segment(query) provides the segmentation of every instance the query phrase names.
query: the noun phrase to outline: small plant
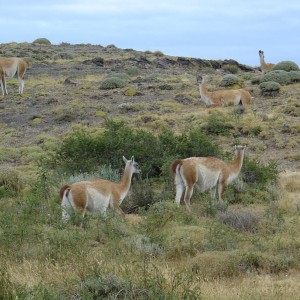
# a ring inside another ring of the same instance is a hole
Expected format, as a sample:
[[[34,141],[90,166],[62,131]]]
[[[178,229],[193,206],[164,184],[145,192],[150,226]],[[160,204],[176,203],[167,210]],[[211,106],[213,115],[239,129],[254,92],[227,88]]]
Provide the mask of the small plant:
[[[220,135],[229,136],[230,134],[230,130],[234,128],[232,124],[227,120],[223,114],[219,113],[213,113],[208,117],[207,122],[202,128],[207,134]]]
[[[222,68],[223,70],[228,72],[232,74],[236,74],[238,73],[240,69],[239,70],[238,66],[229,64],[226,64],[222,66]]]
[[[38,44],[51,45],[51,42],[46,38],[39,38],[33,41],[34,44]]]
[[[164,53],[160,51],[157,51],[153,52],[154,55],[158,57],[160,57],[164,56]]]
[[[236,75],[230,74],[226,74],[228,75],[225,75],[222,79],[220,83],[220,86],[225,87],[240,86],[241,82],[241,80]]]
[[[260,82],[262,83],[271,81],[276,82],[282,85],[285,85],[290,83],[291,81],[287,71],[281,70],[273,70],[269,72],[268,72],[261,78]]]
[[[273,97],[278,95],[280,91],[281,86],[278,82],[272,81],[265,81],[267,82],[262,82],[259,86],[259,87],[261,91],[261,95],[264,96],[273,96]]]
[[[299,67],[295,62],[289,61],[283,61],[278,63],[273,67],[272,71],[273,70],[282,70],[287,72],[294,71],[299,71]]]
[[[105,79],[101,82],[100,87],[100,89],[113,89],[125,87],[126,83],[123,79],[116,77],[112,77]]]
[[[125,90],[124,93],[125,96],[134,96],[138,95],[138,91],[136,89],[132,88],[129,88]]]
[[[290,71],[288,74],[292,83],[300,82],[300,71]]]
[[[229,211],[218,213],[217,216],[217,220],[222,223],[230,226],[236,230],[241,231],[246,231],[254,233],[257,231],[260,219],[260,218],[255,212],[227,210]]]

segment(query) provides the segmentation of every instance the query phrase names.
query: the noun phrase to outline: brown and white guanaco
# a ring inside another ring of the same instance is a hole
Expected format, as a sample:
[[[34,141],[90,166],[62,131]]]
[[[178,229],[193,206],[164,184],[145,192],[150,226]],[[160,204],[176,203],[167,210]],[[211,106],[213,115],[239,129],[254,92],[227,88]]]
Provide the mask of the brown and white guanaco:
[[[178,159],[173,162],[171,167],[175,177],[176,194],[175,201],[179,206],[184,190],[184,201],[188,210],[191,211],[191,205],[190,201],[193,194],[194,187],[196,186],[202,194],[205,191],[211,190],[212,197],[216,197],[216,190],[218,193],[219,202],[224,200],[224,192],[226,188],[233,180],[237,178],[243,165],[244,153],[246,146],[237,145],[239,146],[235,146],[235,158],[230,164],[218,158],[214,157],[192,157],[181,160]]]
[[[6,58],[2,57],[1,59],[0,57],[0,83],[2,90],[2,92],[3,96],[8,94],[6,86],[6,83],[5,76],[12,78],[16,75],[17,75],[19,83],[19,93],[21,94],[23,93],[24,85],[24,76],[28,66],[28,64],[26,60],[22,58],[14,57]]]
[[[64,185],[60,190],[60,194],[62,198],[61,204],[63,209],[62,214],[63,221],[68,221],[70,217],[70,210],[75,209],[79,211],[83,217],[86,212],[95,212],[100,211],[105,218],[107,208],[110,207],[116,209],[122,216],[126,216],[120,206],[122,202],[127,195],[129,191],[133,174],[140,172],[139,166],[137,162],[136,163],[133,156],[129,161],[123,155],[123,159],[125,163],[125,168],[122,176],[120,182],[117,183],[102,179],[97,179],[90,181],[82,181],[74,183],[70,185]]]
[[[266,63],[264,57],[264,52],[263,50],[259,50],[260,66],[262,72],[268,71],[272,69],[274,66],[274,64],[270,63]]]
[[[199,90],[201,98],[201,101],[205,104],[210,107],[224,106],[233,105],[245,105],[250,104],[251,100],[251,95],[247,90],[243,89],[224,89],[213,91],[208,91],[205,81],[208,75],[198,75],[197,80],[199,86]]]

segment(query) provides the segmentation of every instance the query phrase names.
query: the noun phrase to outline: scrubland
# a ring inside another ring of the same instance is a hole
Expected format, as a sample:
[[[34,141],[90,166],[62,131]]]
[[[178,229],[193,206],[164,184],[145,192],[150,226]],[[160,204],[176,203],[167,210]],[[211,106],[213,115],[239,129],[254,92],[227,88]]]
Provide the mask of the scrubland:
[[[130,49],[119,49],[113,45],[45,45],[25,43],[1,44],[0,56],[23,56],[30,62],[25,81],[24,95],[17,95],[18,84],[16,79],[7,79],[8,96],[0,97],[0,298],[9,299],[299,299],[300,289],[300,146],[299,104],[300,82],[281,86],[279,94],[267,96],[261,94],[256,78],[263,75],[254,67],[243,66],[233,61],[210,61],[202,59],[172,57],[159,52],[141,52]],[[208,194],[195,193],[192,199],[193,214],[189,214],[184,205],[177,207],[174,202],[175,194],[170,166],[172,159],[193,156],[215,155],[229,162],[232,158],[232,145],[247,144],[245,161],[240,177],[225,193],[226,207],[217,207]],[[129,158],[133,155],[142,168],[142,175],[134,176],[131,192],[121,205],[127,214],[125,221],[111,210],[105,220],[98,214],[80,220],[75,211],[70,222],[66,224],[61,221],[59,191],[60,185],[89,178],[102,177],[118,182],[123,169],[122,155]],[[233,106],[208,108],[201,104],[196,78],[199,71],[210,75],[209,89],[218,89],[228,71],[235,72],[240,86],[249,90],[254,99],[244,110]]]

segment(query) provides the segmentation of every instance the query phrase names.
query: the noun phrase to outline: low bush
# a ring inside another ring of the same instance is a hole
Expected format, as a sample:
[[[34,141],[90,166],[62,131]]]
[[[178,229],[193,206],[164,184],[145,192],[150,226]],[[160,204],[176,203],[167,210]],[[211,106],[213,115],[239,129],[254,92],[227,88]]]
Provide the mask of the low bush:
[[[222,66],[222,68],[223,70],[232,74],[236,74],[238,73],[240,69],[239,70],[238,66],[229,64],[226,64]]]
[[[225,87],[230,87],[236,85],[240,85],[241,83],[241,82],[240,78],[235,75],[231,74],[226,74],[228,75],[225,75],[222,79],[220,83],[220,86]]]
[[[269,82],[271,81],[276,82],[282,85],[290,84],[291,80],[287,72],[283,70],[273,70],[269,72],[268,72],[262,77],[260,81],[261,83],[265,82]]]
[[[292,83],[300,82],[300,71],[290,71],[288,74]]]
[[[263,96],[277,96],[280,91],[281,86],[278,82],[272,81],[268,81],[260,83],[259,87]]]
[[[122,79],[118,77],[111,77],[104,79],[100,84],[100,89],[112,89],[121,88],[126,86],[126,82]]]
[[[217,214],[217,220],[220,222],[230,226],[236,230],[241,231],[246,231],[254,233],[257,231],[260,218],[256,213],[248,211],[241,211],[229,210],[225,212],[221,212]]]
[[[282,70],[287,72],[294,71],[299,71],[299,67],[295,62],[289,61],[283,61],[278,63],[271,69],[274,70]]]
[[[35,40],[31,43],[38,44],[51,45],[51,42],[46,38],[39,38]]]
[[[206,123],[202,126],[202,128],[206,134],[229,136],[230,135],[230,131],[234,128],[233,126],[225,116],[221,113],[212,113],[208,118]]]

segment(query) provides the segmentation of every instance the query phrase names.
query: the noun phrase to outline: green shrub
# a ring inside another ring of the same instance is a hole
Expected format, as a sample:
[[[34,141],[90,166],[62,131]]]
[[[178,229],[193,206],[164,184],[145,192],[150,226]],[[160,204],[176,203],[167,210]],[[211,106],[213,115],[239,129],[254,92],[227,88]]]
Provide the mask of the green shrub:
[[[300,71],[290,71],[288,74],[292,83],[296,82],[300,82]]]
[[[34,39],[33,43],[38,44],[51,45],[51,42],[46,38],[39,38],[35,40]]]
[[[280,91],[281,86],[278,82],[272,81],[268,81],[260,83],[259,87],[263,96],[277,96]]]
[[[19,172],[14,169],[10,167],[1,167],[0,170],[0,196],[11,195],[13,195],[20,191],[22,186],[22,181],[21,183]]]
[[[129,88],[125,90],[124,93],[125,96],[134,96],[138,95],[138,91],[136,89],[132,88]]]
[[[111,77],[104,79],[100,84],[100,89],[112,89],[121,88],[126,86],[126,82],[122,79],[118,77]]]
[[[246,231],[254,233],[257,232],[258,227],[260,219],[260,218],[255,212],[241,211],[229,210],[225,212],[221,212],[217,214],[217,220],[222,223],[230,226],[239,231]]]
[[[295,63],[291,61],[283,61],[278,63],[273,67],[272,71],[273,70],[283,70],[287,72],[294,71],[299,71],[299,66]]]
[[[279,172],[277,163],[273,161],[269,161],[267,165],[263,165],[262,163],[257,160],[251,160],[246,156],[244,160],[242,171],[242,176],[245,182],[256,187],[263,187],[270,183],[277,183],[278,181]]]
[[[226,74],[228,75],[225,75],[222,79],[220,83],[220,86],[225,87],[230,87],[234,85],[240,85],[241,81],[236,75],[230,74]]]
[[[131,66],[133,67],[129,67],[126,69],[126,73],[130,76],[136,76],[140,75],[141,72],[139,68],[135,66]]]
[[[206,132],[206,134],[220,135],[229,136],[230,134],[230,130],[234,128],[233,126],[222,113],[213,113],[207,118],[207,123],[203,125],[202,129]]]
[[[222,66],[222,68],[223,70],[228,72],[232,74],[236,74],[238,73],[240,69],[239,70],[238,66],[229,64],[226,64]]]
[[[269,72],[268,72],[261,78],[260,82],[266,82],[271,81],[276,82],[282,85],[285,85],[290,83],[291,81],[287,71],[281,70],[273,70]]]
[[[106,119],[106,132],[93,136],[82,130],[77,130],[69,137],[65,139],[53,158],[58,167],[68,174],[75,174],[85,172],[94,172],[99,165],[111,165],[113,169],[123,168],[122,156],[128,157],[134,155],[141,167],[143,176],[156,177],[161,174],[161,170],[165,157],[180,157],[216,155],[220,154],[218,147],[211,142],[208,136],[201,132],[199,128],[190,129],[181,135],[176,136],[173,132],[167,130],[156,136],[150,132],[140,129],[133,129],[124,125],[124,122],[116,122]]]

